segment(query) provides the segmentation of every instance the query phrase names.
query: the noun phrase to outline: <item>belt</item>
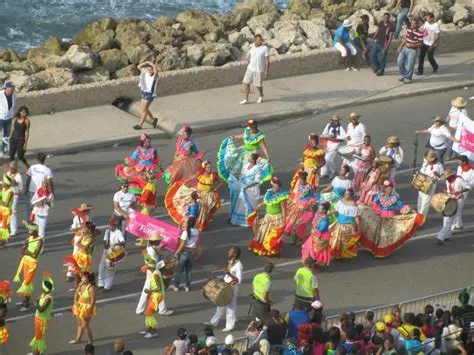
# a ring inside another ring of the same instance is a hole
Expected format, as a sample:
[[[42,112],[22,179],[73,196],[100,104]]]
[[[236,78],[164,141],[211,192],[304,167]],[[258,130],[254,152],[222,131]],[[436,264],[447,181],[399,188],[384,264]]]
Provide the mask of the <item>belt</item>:
[[[407,46],[405,47],[412,50],[416,50],[419,48],[417,47],[412,47]]]

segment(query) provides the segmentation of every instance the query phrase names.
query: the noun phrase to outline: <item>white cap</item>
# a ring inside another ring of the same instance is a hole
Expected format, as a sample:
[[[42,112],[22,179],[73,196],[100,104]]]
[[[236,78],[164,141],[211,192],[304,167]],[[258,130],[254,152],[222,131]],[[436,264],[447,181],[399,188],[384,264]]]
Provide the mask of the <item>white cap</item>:
[[[234,345],[235,341],[234,338],[232,334],[228,334],[225,339],[225,345]]]
[[[345,19],[347,20],[344,20],[342,26],[347,28],[348,27],[352,27],[352,23],[349,19]]]
[[[213,336],[209,336],[211,337],[207,337],[206,342],[206,347],[210,347],[216,345],[217,343],[217,341],[215,337]]]

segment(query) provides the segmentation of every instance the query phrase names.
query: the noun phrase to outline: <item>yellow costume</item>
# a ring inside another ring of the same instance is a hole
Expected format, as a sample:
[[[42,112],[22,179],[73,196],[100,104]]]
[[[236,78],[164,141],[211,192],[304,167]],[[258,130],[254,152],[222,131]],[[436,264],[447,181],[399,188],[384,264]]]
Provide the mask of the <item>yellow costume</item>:
[[[39,308],[43,307],[48,300],[50,302],[46,308],[42,312],[38,309],[36,311],[34,323],[35,329],[35,335],[29,344],[33,352],[37,351],[41,354],[46,352],[46,343],[44,338],[47,328],[49,319],[51,318],[54,301],[50,293],[54,290],[54,283],[49,273],[43,273],[43,284],[42,286],[44,291],[38,299],[38,304]]]
[[[10,236],[10,223],[14,198],[13,190],[10,188],[11,183],[11,179],[4,175],[3,180],[3,187],[0,196],[2,203],[0,207],[0,241],[6,243]]]
[[[158,326],[158,322],[154,316],[154,314],[158,309],[159,303],[163,300],[164,296],[164,289],[163,278],[161,273],[156,267],[156,260],[148,254],[144,254],[145,262],[145,266],[148,268],[154,269],[151,276],[150,281],[150,290],[152,290],[152,293],[148,294],[147,302],[147,306],[145,312],[145,324],[147,328],[151,329],[156,330]],[[160,280],[157,283],[156,277]]]
[[[27,240],[27,246],[26,248],[29,253],[33,255],[37,254],[36,258],[32,256],[28,255],[24,255],[22,258],[14,278],[14,282],[20,282],[19,274],[23,271],[23,281],[21,286],[17,291],[18,295],[26,297],[30,297],[34,290],[33,280],[36,274],[37,269],[39,264],[40,252],[42,245],[42,238],[38,236],[34,236],[30,235]],[[28,225],[28,229],[31,231],[35,231],[38,227],[35,225]]]
[[[79,249],[76,254],[73,255],[73,257],[76,262],[80,272],[89,271],[91,267],[92,257],[92,251],[94,239],[88,232],[81,239],[79,243]]]
[[[85,285],[79,285],[79,299],[74,304],[72,309],[72,313],[78,318],[84,320],[90,319],[94,317],[96,313],[96,307],[95,302],[92,306],[91,300],[91,296],[89,291],[92,286],[93,285],[89,284]]]
[[[322,167],[324,164],[324,153],[323,149],[318,148],[314,148],[308,145],[303,152],[303,163],[302,169],[298,169],[295,173],[290,186],[290,192],[294,189],[298,180],[298,175],[299,171],[304,170],[308,175],[307,182],[312,186],[313,190],[317,189],[319,185],[319,173],[315,170]]]

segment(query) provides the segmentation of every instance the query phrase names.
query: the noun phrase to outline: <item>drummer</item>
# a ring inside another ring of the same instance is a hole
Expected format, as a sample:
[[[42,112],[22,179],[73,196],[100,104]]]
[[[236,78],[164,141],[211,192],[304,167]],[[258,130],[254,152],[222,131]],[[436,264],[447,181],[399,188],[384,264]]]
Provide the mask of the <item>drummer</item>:
[[[379,154],[385,156],[389,156],[393,162],[389,170],[388,176],[388,180],[395,180],[396,171],[401,165],[403,161],[404,155],[403,149],[401,147],[399,138],[396,136],[391,136],[387,138],[386,145],[380,149]]]
[[[465,202],[468,196],[469,192],[474,186],[474,170],[470,164],[467,156],[462,155],[457,158],[458,167],[457,170],[457,175],[461,177],[465,184],[465,190],[462,199],[458,201],[458,209],[456,214],[456,218],[453,225],[453,232],[461,231],[463,228],[462,215]]]
[[[109,221],[109,226],[104,235],[104,251],[99,265],[98,276],[98,288],[103,290],[105,292],[109,291],[112,286],[116,268],[116,263],[109,260],[111,253],[121,248],[125,254],[125,240],[123,234],[118,228],[118,220],[112,216]]]
[[[443,218],[443,227],[439,232],[437,236],[437,245],[441,246],[446,241],[450,241],[452,234],[452,228],[455,220],[459,211],[459,205],[466,191],[464,180],[453,171],[447,168],[444,172],[441,178],[442,180],[446,180],[446,188],[445,192],[452,198],[457,199],[458,208],[458,212],[452,216]]]
[[[347,134],[345,138],[348,146],[354,147],[356,151],[360,150],[364,140],[364,137],[367,136],[366,129],[364,124],[360,122],[360,115],[352,111],[349,116],[350,121],[347,128]]]
[[[336,164],[335,160],[337,155],[337,149],[346,138],[347,134],[341,124],[341,120],[340,116],[335,114],[332,117],[330,121],[323,130],[322,135],[328,139],[325,156],[325,160],[326,164],[321,168],[321,177],[328,176],[331,178],[336,175]]]
[[[428,151],[424,159],[423,165],[420,170],[420,173],[425,175],[434,180],[431,188],[425,193],[421,191],[418,192],[417,211],[418,213],[423,215],[425,223],[429,211],[431,199],[436,189],[436,184],[441,177],[444,171],[443,165],[439,162],[436,153],[432,151]]]

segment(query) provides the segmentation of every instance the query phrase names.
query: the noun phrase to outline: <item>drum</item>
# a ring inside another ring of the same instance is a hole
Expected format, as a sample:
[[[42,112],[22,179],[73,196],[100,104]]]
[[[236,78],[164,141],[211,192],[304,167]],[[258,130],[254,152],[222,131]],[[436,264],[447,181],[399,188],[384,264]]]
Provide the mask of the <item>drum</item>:
[[[231,285],[220,279],[211,279],[203,286],[203,296],[217,306],[226,306],[231,303],[233,295],[233,289]]]
[[[435,180],[427,175],[419,172],[414,175],[414,176],[412,180],[411,185],[417,190],[424,193],[427,194],[435,183]]]
[[[456,214],[457,210],[457,202],[454,198],[450,197],[447,193],[440,192],[433,195],[431,201],[431,207],[441,214],[446,217],[450,217]]]
[[[357,154],[353,154],[353,158],[354,158],[363,162],[367,162],[367,159],[362,156]]]
[[[118,263],[122,261],[126,258],[127,254],[127,253],[124,247],[122,246],[115,246],[113,250],[109,251],[107,255],[108,260],[109,260],[113,263]]]
[[[165,288],[168,288],[174,275],[176,269],[178,264],[178,260],[174,255],[170,255],[164,258],[165,266],[161,270],[163,277],[163,281]]]
[[[338,147],[337,152],[340,156],[346,159],[348,159],[352,158],[353,154],[355,153],[355,149],[353,147],[347,146],[343,145],[345,146],[342,146]]]

